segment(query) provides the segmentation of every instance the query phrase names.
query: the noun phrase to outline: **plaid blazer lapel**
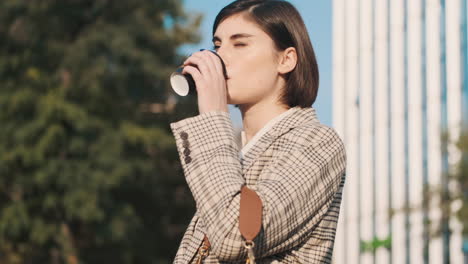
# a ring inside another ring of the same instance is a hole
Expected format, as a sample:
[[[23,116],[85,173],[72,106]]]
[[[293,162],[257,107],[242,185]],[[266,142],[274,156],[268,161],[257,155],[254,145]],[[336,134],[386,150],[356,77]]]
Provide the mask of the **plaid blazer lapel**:
[[[316,115],[315,109],[312,107],[303,108],[296,106],[297,109],[290,114],[285,117],[277,123],[256,142],[256,143],[246,154],[242,162],[242,170],[244,174],[248,171],[248,169],[252,166],[254,162],[277,138],[286,133],[293,128],[305,125],[312,123],[319,122]]]

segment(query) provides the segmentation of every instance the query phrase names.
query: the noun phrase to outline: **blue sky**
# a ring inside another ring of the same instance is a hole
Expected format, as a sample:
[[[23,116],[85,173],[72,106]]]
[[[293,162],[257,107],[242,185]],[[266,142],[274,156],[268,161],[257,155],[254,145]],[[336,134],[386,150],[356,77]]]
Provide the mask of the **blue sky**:
[[[332,84],[331,80],[332,60],[332,12],[331,7],[332,1],[328,0],[315,0],[311,1],[299,0],[290,0],[289,2],[293,4],[301,14],[307,27],[318,62],[320,75],[320,83],[318,96],[314,106],[316,108],[318,116],[321,122],[330,126],[332,125]],[[211,37],[212,24],[217,14],[221,9],[233,0],[184,0],[185,9],[189,12],[202,13],[204,17],[200,30],[202,39],[200,43],[196,45],[186,45],[180,48],[181,54],[189,54],[202,48],[208,49],[212,46]],[[229,105],[229,110],[234,124],[237,126],[242,126],[242,122],[240,112],[235,108]]]

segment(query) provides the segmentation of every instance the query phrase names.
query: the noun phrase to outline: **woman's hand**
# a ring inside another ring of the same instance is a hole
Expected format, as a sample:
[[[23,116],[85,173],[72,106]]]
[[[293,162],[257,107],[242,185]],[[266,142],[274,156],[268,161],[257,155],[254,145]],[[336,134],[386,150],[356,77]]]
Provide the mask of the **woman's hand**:
[[[191,75],[196,84],[199,110],[200,114],[211,111],[215,111],[215,110],[228,112],[227,101],[227,90],[226,81],[224,77],[222,65],[220,59],[210,51],[204,50],[193,54],[182,64],[184,65],[183,74],[187,73]]]

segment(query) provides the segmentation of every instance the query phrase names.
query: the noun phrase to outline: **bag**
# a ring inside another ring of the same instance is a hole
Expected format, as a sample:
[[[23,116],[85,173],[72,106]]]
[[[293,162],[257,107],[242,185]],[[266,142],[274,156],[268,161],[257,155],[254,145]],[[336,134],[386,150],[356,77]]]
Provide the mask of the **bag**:
[[[248,255],[246,260],[246,264],[255,264],[255,257],[253,249],[255,245],[253,241],[260,231],[261,227],[262,217],[262,203],[260,198],[255,191],[251,190],[245,184],[241,189],[240,207],[239,222],[239,227],[241,234],[244,238],[243,245],[248,250]],[[198,259],[196,263],[199,264],[203,263],[203,259],[208,256],[211,245],[206,235],[205,236],[202,245],[199,250],[199,255]]]

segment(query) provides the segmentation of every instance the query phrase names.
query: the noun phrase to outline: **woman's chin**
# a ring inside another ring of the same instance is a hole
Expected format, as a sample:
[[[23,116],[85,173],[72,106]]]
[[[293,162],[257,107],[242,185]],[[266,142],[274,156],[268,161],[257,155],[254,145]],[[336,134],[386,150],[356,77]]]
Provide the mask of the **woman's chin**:
[[[229,90],[228,88],[227,95],[227,104],[234,105],[239,105],[247,103],[250,101],[249,98],[247,98],[246,99],[245,94],[239,94],[232,90]]]
[[[228,94],[227,100],[227,104],[233,105],[242,104],[242,101],[232,97],[231,98]]]
[[[234,99],[236,98],[235,95],[233,95],[231,91],[228,88],[227,93],[227,104],[231,104],[232,105],[237,104],[237,100]]]
[[[240,97],[238,93],[233,89],[232,88],[228,88],[227,91],[227,100],[228,104],[237,104],[241,98]]]

